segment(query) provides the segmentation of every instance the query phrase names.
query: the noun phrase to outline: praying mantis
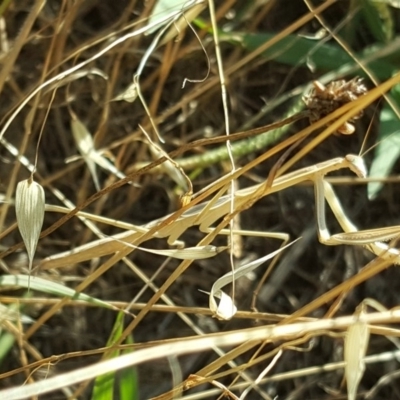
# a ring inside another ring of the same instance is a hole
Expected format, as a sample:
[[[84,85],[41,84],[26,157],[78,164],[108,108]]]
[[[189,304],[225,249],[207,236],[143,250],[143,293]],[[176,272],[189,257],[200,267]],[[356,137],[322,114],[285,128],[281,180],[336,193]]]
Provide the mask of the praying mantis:
[[[248,208],[256,201],[265,196],[305,181],[313,181],[315,193],[316,220],[320,242],[327,245],[360,245],[364,246],[375,255],[390,260],[394,263],[400,263],[400,252],[396,249],[389,246],[385,242],[397,236],[400,229],[400,225],[387,228],[358,231],[356,227],[347,217],[332,187],[323,177],[330,172],[342,169],[349,169],[357,176],[361,178],[365,177],[367,173],[363,159],[359,156],[353,155],[348,155],[343,158],[336,158],[294,171],[281,176],[273,180],[272,184],[262,183],[236,191],[234,197],[235,211],[241,211]],[[145,239],[145,235],[152,229],[154,233],[151,237],[166,238],[170,245],[181,243],[178,239],[188,228],[198,225],[202,232],[210,232],[214,223],[219,219],[227,216],[231,210],[231,195],[222,195],[227,186],[223,187],[212,200],[198,204],[189,208],[174,219],[173,214],[140,226],[130,226],[130,230],[113,236],[100,239],[79,247],[74,250],[47,257],[40,263],[39,267],[44,269],[61,267],[112,254],[120,251],[130,244],[138,247]],[[326,226],[325,213],[325,200],[327,201],[344,232],[331,235]],[[244,231],[233,231],[234,234],[282,238],[282,234]],[[230,229],[221,229],[219,233],[228,234]],[[166,224],[168,218],[172,221]]]

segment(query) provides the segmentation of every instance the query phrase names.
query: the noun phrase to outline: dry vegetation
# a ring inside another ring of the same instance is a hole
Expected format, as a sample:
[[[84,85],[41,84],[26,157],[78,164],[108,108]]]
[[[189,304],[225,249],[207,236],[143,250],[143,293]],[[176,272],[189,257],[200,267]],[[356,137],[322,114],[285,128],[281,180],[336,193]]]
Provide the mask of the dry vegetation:
[[[377,142],[393,139],[392,148],[398,147],[400,96],[394,89],[400,78],[395,71],[400,62],[400,8],[395,0],[377,3],[372,0],[283,0],[206,2],[182,24],[169,25],[176,38],[147,32],[155,1],[117,0],[4,0],[0,2],[0,130],[1,240],[0,313],[0,399],[85,399],[215,399],[223,395],[233,399],[355,399],[400,399],[398,362],[399,274],[400,253],[395,248],[399,227],[384,231],[377,229],[398,225],[400,196],[396,162],[382,181],[385,187],[368,200],[367,179],[353,175],[348,162],[325,178],[333,185],[346,216],[361,230],[376,228],[363,236],[350,233],[329,238],[331,246],[319,243],[313,185],[324,178],[301,168],[328,162],[336,157],[362,153],[368,169],[375,158]],[[277,251],[277,256],[222,289],[234,299],[238,312],[223,321],[221,314],[232,310],[210,309],[208,293],[221,276]],[[33,211],[18,199],[17,184],[30,177],[44,188],[46,205],[42,230],[40,221],[40,186]],[[354,227],[328,210],[327,221],[331,232],[353,231]],[[299,241],[280,252],[283,237],[279,232]],[[184,250],[172,253],[174,239],[184,240]],[[30,252],[20,240],[24,232],[33,242]],[[226,133],[245,132],[232,138],[231,146],[225,141]],[[213,198],[217,205],[204,209],[205,202]],[[42,232],[35,251],[35,229]],[[381,251],[382,241],[390,240],[388,249]],[[344,360],[348,363],[346,388]],[[252,129],[273,123],[272,128]],[[225,157],[213,156],[218,149]]]

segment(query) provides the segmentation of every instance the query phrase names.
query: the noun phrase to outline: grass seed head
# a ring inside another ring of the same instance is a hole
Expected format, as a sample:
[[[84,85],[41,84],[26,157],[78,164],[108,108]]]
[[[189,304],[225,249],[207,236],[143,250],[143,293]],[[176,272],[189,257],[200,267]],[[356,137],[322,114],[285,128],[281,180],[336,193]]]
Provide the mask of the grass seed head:
[[[15,207],[16,211],[16,216],[18,227],[27,250],[29,261],[29,272],[31,269],[33,260],[43,223],[45,210],[45,196],[43,187],[31,178],[20,182],[19,182],[16,189]]]

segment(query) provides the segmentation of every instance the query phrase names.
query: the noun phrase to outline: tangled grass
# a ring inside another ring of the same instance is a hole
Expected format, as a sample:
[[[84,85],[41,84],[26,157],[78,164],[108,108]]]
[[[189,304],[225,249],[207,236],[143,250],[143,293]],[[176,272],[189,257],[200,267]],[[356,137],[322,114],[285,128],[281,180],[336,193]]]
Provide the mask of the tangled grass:
[[[159,1],[3,1],[0,5],[1,204],[2,245],[0,287],[0,397],[7,399],[39,398],[48,399],[147,399],[254,398],[321,399],[356,398],[357,393],[367,399],[400,398],[397,387],[399,297],[397,288],[399,252],[396,248],[399,215],[396,164],[398,155],[399,109],[400,8],[396,1],[308,1],[191,1],[161,13]],[[313,185],[323,187],[334,212],[326,215],[328,227],[339,234],[320,244],[324,201],[313,195]],[[348,154],[361,154],[367,166],[382,172],[380,178],[353,175],[359,170],[343,159]],[[330,182],[343,206],[337,209]]]

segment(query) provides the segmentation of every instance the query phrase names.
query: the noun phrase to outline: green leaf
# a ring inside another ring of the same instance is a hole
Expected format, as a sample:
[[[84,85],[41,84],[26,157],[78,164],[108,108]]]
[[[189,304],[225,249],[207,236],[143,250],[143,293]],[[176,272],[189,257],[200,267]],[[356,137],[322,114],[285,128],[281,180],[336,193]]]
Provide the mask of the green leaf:
[[[15,286],[25,288],[29,288],[29,285],[31,290],[35,290],[55,295],[61,297],[70,297],[74,299],[83,301],[91,303],[98,305],[102,307],[110,308],[114,309],[115,308],[108,303],[90,296],[83,293],[77,293],[76,291],[61,284],[36,277],[32,277],[29,284],[29,276],[24,275],[4,275],[0,277],[0,286]]]
[[[368,26],[369,30],[376,40],[382,42],[388,42],[393,39],[394,33],[394,24],[392,15],[388,5],[384,2],[373,0],[362,0],[362,7],[361,9],[363,17],[366,22]]]
[[[119,396],[119,400],[128,400],[137,399],[138,397],[137,379],[136,368],[129,367],[119,372],[118,376],[114,373],[105,374],[96,378],[91,400],[112,400],[114,397],[114,393],[117,393],[116,388],[118,388]],[[111,347],[119,341],[124,328],[124,313],[120,312],[117,316],[116,320],[109,338],[107,342],[107,347]],[[113,358],[118,356],[122,353],[131,352],[131,350],[127,350],[124,352],[118,349],[108,352],[107,357],[103,357],[103,360]],[[129,335],[125,343],[133,343],[133,340]]]
[[[344,50],[338,46],[333,44],[325,44],[316,48],[316,41],[294,35],[288,35],[277,43],[261,54],[265,57],[282,63],[294,66],[306,66],[311,63],[315,68],[330,71],[342,68],[345,64],[354,65],[355,63],[351,56]],[[268,33],[249,34],[236,32],[231,34],[225,33],[223,37],[227,40],[238,43],[250,51],[254,51],[276,35]],[[371,71],[380,79],[386,79],[394,74],[397,70],[396,66],[383,59],[379,59],[366,64]],[[371,48],[366,48],[364,52],[357,56],[362,59],[366,55],[370,54]],[[384,45],[377,46],[376,43],[373,47],[374,52],[380,51]],[[358,71],[357,74],[363,75],[362,71]]]
[[[114,395],[114,391],[115,373],[110,373],[99,376],[95,381],[94,387],[92,395],[92,400],[112,400]],[[111,334],[107,342],[107,347],[112,347],[117,341],[123,331],[123,317],[124,315],[121,311],[117,316],[116,320],[113,327]],[[116,349],[107,353],[107,357],[103,357],[103,360],[108,359],[114,358],[120,354],[120,350]]]
[[[137,399],[139,391],[138,387],[138,383],[137,368],[135,367],[130,367],[122,370],[119,376],[119,388],[120,400],[128,400]],[[126,344],[134,344],[133,338],[130,334],[125,341]],[[121,352],[124,354],[134,351],[130,349],[127,349]]]
[[[400,155],[400,120],[388,104],[385,104],[380,114],[380,133],[378,137],[379,144],[376,149],[375,153],[375,157],[372,163],[370,173],[370,178],[384,178],[388,176]],[[383,184],[380,182],[370,182],[367,189],[369,198],[374,199],[382,188]],[[394,101],[400,106],[400,85],[396,85],[391,91],[391,94]]]
[[[13,347],[13,346],[15,342],[15,336],[8,332],[5,332],[1,335],[0,340],[0,361],[1,361],[6,358],[9,353]]]

